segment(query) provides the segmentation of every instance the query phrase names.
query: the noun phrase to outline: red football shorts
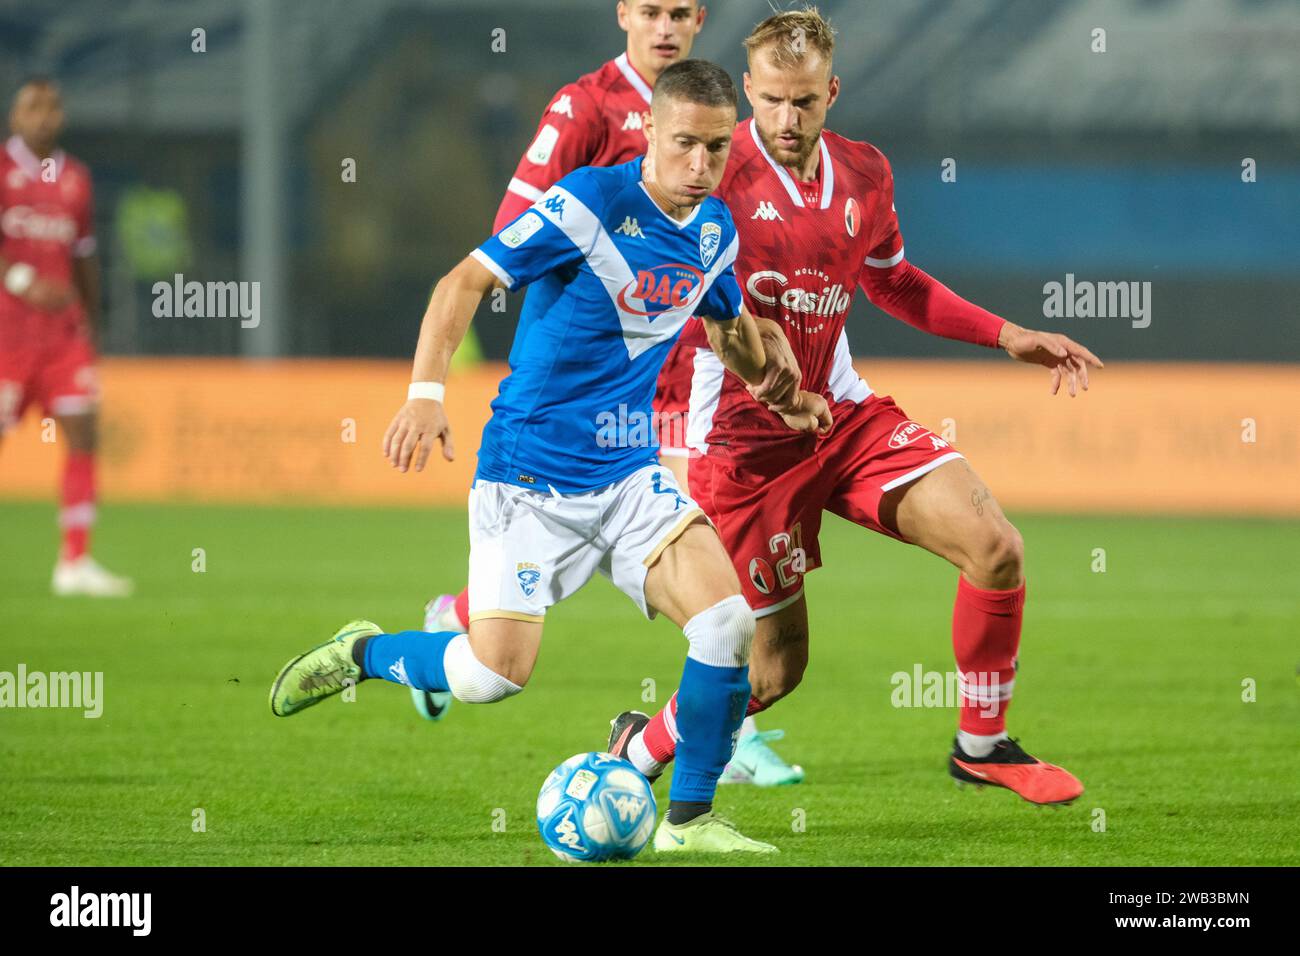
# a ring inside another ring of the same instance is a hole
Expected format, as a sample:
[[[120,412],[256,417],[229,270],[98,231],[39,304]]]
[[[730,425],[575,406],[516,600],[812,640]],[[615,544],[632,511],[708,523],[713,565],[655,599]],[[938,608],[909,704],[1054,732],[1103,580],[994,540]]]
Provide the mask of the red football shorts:
[[[90,411],[98,399],[94,350],[83,326],[62,322],[56,323],[40,316],[28,321],[3,320],[0,324],[0,432],[16,424],[30,405],[37,404],[46,415],[57,417],[80,414]]]
[[[696,347],[683,345],[680,340],[674,344],[667,357],[658,378],[656,394],[653,402],[654,420],[657,429],[661,456],[688,457],[690,453],[686,443],[686,435]]]
[[[822,565],[818,538],[823,510],[897,539],[898,535],[879,521],[879,505],[884,493],[913,481],[947,461],[963,457],[946,440],[908,418],[890,397],[873,395],[861,404],[841,403],[833,407],[834,427],[811,453],[762,455],[750,454],[739,464],[735,458],[711,453],[691,459],[689,489],[718,530],[740,578],[745,597],[758,616],[768,615],[794,602],[802,594],[804,573]]]

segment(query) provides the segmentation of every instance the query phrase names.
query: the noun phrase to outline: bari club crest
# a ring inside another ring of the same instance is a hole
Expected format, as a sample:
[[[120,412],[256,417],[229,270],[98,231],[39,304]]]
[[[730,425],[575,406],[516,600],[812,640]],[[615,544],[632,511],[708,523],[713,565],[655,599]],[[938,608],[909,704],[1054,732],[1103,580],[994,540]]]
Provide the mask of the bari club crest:
[[[517,567],[517,577],[520,588],[525,597],[531,597],[536,590],[541,578],[540,566],[530,562],[518,562]]]
[[[774,575],[771,567],[765,559],[755,558],[750,561],[748,570],[750,580],[756,590],[765,595],[771,594],[774,586]]]
[[[855,237],[860,226],[860,211],[858,203],[854,198],[850,197],[846,201],[844,209],[844,219],[847,232],[850,237]]]
[[[699,242],[700,256],[703,267],[707,269],[717,254],[720,244],[722,231],[719,224],[712,222],[706,222],[701,229]]]

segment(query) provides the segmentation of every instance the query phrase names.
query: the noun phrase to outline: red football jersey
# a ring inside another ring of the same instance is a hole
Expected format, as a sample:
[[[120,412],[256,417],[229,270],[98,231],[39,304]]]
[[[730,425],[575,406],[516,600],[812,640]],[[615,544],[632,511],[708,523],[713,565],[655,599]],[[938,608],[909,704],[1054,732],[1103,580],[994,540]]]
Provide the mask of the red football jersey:
[[[10,263],[25,263],[33,266],[40,277],[72,282],[74,258],[92,255],[95,250],[91,175],[83,164],[57,149],[50,158],[53,163],[45,165],[17,135],[10,137],[0,155],[0,256]],[[31,312],[29,306],[0,286],[0,316]],[[80,314],[82,308],[76,304],[68,310]]]
[[[583,166],[612,166],[644,155],[646,148],[642,114],[649,110],[652,88],[629,63],[626,52],[596,70],[561,88],[554,96],[540,122],[536,136],[521,159],[494,220],[493,233],[498,232],[541,197],[558,179]]]
[[[754,316],[772,319],[782,325],[802,371],[802,389],[823,394],[829,403],[865,401],[872,391],[853,369],[844,325],[864,264],[886,269],[903,260],[903,243],[893,205],[893,178],[887,159],[875,147],[822,130],[817,181],[801,184],[766,152],[751,118],[738,124],[724,177],[717,193],[727,204],[738,229],[740,244],[735,270],[747,307]],[[772,443],[805,444],[809,437],[789,430],[780,418],[755,401],[737,376],[727,374],[715,355],[703,350],[697,354],[692,390],[688,445],[704,453],[714,446],[733,448]],[[707,347],[702,328],[693,321],[683,333],[684,343]]]

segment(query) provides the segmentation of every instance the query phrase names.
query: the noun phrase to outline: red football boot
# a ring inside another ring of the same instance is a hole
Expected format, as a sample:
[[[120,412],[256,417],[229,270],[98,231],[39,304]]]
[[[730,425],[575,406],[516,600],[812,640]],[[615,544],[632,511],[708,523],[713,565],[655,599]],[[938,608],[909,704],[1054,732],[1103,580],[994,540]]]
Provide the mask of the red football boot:
[[[998,742],[987,757],[973,757],[963,752],[956,740],[949,762],[949,774],[961,783],[1002,787],[1013,791],[1027,801],[1040,805],[1069,803],[1082,794],[1084,787],[1078,779],[1063,768],[1041,761],[1026,753],[1019,745],[1017,739],[1008,738]]]

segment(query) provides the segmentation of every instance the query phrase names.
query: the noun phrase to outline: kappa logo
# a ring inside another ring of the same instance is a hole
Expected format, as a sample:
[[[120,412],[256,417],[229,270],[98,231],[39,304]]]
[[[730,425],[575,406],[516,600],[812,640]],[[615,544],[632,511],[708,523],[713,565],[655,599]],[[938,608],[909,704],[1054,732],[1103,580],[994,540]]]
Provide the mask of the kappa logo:
[[[554,822],[554,835],[556,842],[575,852],[582,853],[587,852],[582,844],[581,837],[573,818],[576,808],[574,804],[567,804],[562,816]]]
[[[541,579],[541,570],[539,565],[529,562],[518,562],[517,567],[517,579],[521,590],[525,597],[532,597]]]
[[[408,686],[412,686],[406,670],[404,656],[402,656],[388,668],[389,672],[395,681]]]
[[[643,233],[636,218],[630,216],[626,216],[622,224],[613,231],[618,234],[622,234],[634,238],[645,238]]]
[[[704,267],[708,268],[715,257],[720,246],[722,232],[720,224],[712,222],[706,222],[701,229],[699,244],[701,260]]]
[[[559,97],[551,106],[549,111],[562,114],[572,119],[573,117],[571,98],[570,94],[564,94]]]
[[[562,196],[557,194],[547,197],[543,204],[546,209],[554,213],[557,219],[563,220],[563,216],[565,200]]]
[[[776,220],[785,222],[783,218],[770,201],[760,201],[756,210],[750,220],[759,220],[770,221]]]
[[[625,823],[638,820],[646,808],[646,801],[631,794],[620,793],[615,796],[611,794],[606,802],[616,813],[620,822]]]
[[[643,123],[642,114],[637,111],[629,111],[622,128],[624,130],[639,130],[643,129]]]

